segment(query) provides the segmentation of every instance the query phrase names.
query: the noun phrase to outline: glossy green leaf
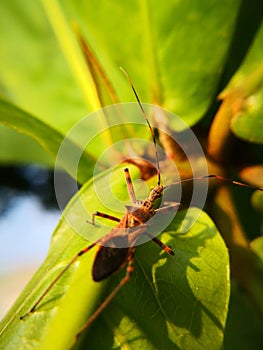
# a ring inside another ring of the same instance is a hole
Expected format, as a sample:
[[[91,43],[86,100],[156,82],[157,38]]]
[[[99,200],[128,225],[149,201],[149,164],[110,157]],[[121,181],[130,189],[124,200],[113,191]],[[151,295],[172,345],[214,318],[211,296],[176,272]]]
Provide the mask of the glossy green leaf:
[[[253,194],[252,198],[252,202],[253,206],[257,209],[259,213],[263,214],[263,193],[258,191],[257,192]]]
[[[241,109],[233,119],[231,125],[232,131],[240,138],[250,142],[263,144],[263,137],[261,131],[263,126],[262,121],[262,111],[263,103],[262,105],[263,89],[263,66],[262,62],[263,48],[263,26],[262,24],[248,52],[246,57],[241,66],[231,80],[227,89],[227,91],[235,90],[239,91],[237,98],[237,104],[241,104]],[[261,10],[261,17],[263,10],[259,8],[259,13]]]
[[[260,259],[263,264],[263,239],[262,237],[258,237],[260,238],[255,239],[252,243],[251,247],[252,249]]]
[[[207,215],[194,208],[190,210],[190,220],[200,214],[197,221],[188,232],[183,233],[186,222],[184,212],[180,212],[160,236],[165,243],[173,247],[176,256],[169,256],[151,241],[136,249],[135,271],[130,282],[122,289],[114,300],[80,339],[79,348],[109,349],[127,346],[131,349],[201,349],[206,348],[221,349],[229,299],[229,263],[227,250],[214,225]],[[26,349],[68,349],[74,344],[74,337],[87,318],[107,295],[125,273],[122,269],[103,283],[92,282],[90,271],[96,248],[79,259],[50,291],[35,312],[22,321],[18,318],[29,310],[32,305],[54,278],[79,250],[89,244],[76,233],[82,230],[87,234],[93,235],[95,231],[106,230],[101,225],[104,220],[99,220],[96,228],[86,222],[89,217],[87,211],[100,210],[106,212],[96,195],[92,181],[89,181],[71,201],[65,211],[54,233],[48,257],[1,324],[0,347],[7,350],[15,348]],[[111,187],[116,197],[112,199],[112,205],[128,197],[121,167],[114,174]],[[98,177],[98,187],[108,182],[109,172]],[[139,174],[135,167],[129,167],[134,179]],[[110,191],[104,193],[106,198],[110,196]]]
[[[0,157],[1,161],[5,164],[30,164],[32,163],[45,165],[50,167],[54,165],[54,161],[43,149],[40,145],[31,138],[3,125],[0,125],[0,132],[1,136],[0,145]],[[23,152],[19,152],[18,149],[23,150]]]
[[[68,158],[63,158],[60,164],[63,167],[76,179],[76,174],[72,171],[71,162],[72,156],[82,154],[83,150],[78,148],[76,144],[68,139],[65,140],[63,135],[56,130],[40,120],[6,101],[0,98],[0,123],[30,137],[38,143],[51,157],[52,161],[56,159],[60,147],[63,141],[65,142],[70,152],[71,158],[68,154]],[[84,152],[84,156],[81,157],[79,164],[80,168],[78,181],[84,182],[89,172],[89,168],[92,171],[94,163],[92,156]]]
[[[231,50],[238,42],[239,51],[234,58],[234,67],[241,61],[257,29],[254,23],[258,22],[258,11],[255,5],[255,12],[246,12],[247,1],[231,1],[225,0],[213,3],[209,0],[192,2],[188,1],[167,2],[147,1],[126,2],[110,1],[99,7],[96,1],[52,1],[35,2],[27,9],[19,0],[12,0],[0,4],[2,19],[0,24],[1,38],[1,91],[5,96],[64,134],[81,118],[99,105],[93,83],[86,71],[71,28],[72,21],[77,23],[101,64],[121,101],[133,101],[134,97],[126,80],[119,70],[120,64],[129,72],[143,101],[157,103],[175,113],[192,125],[200,119],[214,100],[227,69],[226,64],[233,61]],[[242,43],[237,36],[242,25],[246,28]],[[55,37],[51,28],[55,30]]]
[[[263,122],[262,115],[261,111],[263,106],[261,102],[260,103],[257,107],[258,110],[253,112],[254,113],[245,113],[241,116],[237,118],[234,119],[232,123],[232,129],[236,135],[240,138],[249,142],[254,143],[263,144],[263,136],[261,131],[263,127]],[[262,92],[257,98],[262,100],[263,94],[262,96]]]
[[[259,164],[261,165],[256,165],[243,168],[242,171],[238,174],[241,176],[242,180],[253,185],[254,186],[259,188],[263,188],[263,165]],[[263,213],[263,192],[261,191],[255,191],[252,196],[251,200],[254,207],[259,213]]]
[[[12,0],[8,3],[1,2],[0,7],[2,15],[1,27],[1,47],[3,48],[1,58],[1,93],[19,106],[40,118],[60,131],[66,132],[73,123],[88,112],[87,107],[84,105],[83,98],[71,74],[68,65],[64,59],[40,1],[31,3],[31,6],[26,7],[17,0]]]
[[[149,102],[155,102],[177,114],[191,124],[197,121],[204,114],[215,94],[224,69],[222,62],[226,59],[235,26],[240,3],[226,1],[216,2],[204,1],[200,2],[170,1],[163,3],[155,1],[142,1],[130,2],[120,5],[118,1],[108,2],[106,6],[98,7],[95,1],[77,3],[72,0],[64,4],[68,18],[77,22],[94,51],[101,61],[103,66],[110,72],[111,80],[118,95],[123,99],[132,100],[129,88],[120,74],[116,74],[116,64],[124,67],[132,77],[143,100]],[[116,29],[121,27],[122,35],[115,35]],[[136,24],[135,30],[129,29]],[[120,24],[120,18],[124,19]],[[209,32],[209,35],[202,35]],[[103,51],[103,55],[99,54]]]

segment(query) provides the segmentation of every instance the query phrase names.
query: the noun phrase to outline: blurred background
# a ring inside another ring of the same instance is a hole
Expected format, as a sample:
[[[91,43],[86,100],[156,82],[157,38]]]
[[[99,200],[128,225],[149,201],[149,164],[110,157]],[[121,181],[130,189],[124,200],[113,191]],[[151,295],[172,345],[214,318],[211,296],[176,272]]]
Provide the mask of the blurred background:
[[[53,186],[53,173],[44,168],[39,166],[2,166],[0,169],[0,177],[1,181],[0,192],[0,277],[1,285],[0,316],[2,318],[12,305],[25,285],[29,280],[43,261],[47,253],[51,236],[60,216],[60,212],[57,206]]]

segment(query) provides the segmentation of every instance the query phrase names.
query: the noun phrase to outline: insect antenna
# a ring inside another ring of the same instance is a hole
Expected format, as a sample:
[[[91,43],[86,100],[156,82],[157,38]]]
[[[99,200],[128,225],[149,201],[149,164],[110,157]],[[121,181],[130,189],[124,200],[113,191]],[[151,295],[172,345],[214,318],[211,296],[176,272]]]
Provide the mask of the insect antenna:
[[[205,179],[212,178],[216,179],[233,184],[234,185],[240,186],[256,190],[263,191],[263,188],[261,188],[251,185],[233,180],[228,178],[213,174],[209,174],[211,175],[200,176],[191,178],[184,179],[170,184],[166,186],[164,186],[164,189],[166,189],[171,186],[180,184],[184,182],[192,182],[192,181]]]
[[[159,158],[157,149],[157,145],[154,131],[150,123],[147,115],[143,107],[139,97],[131,80],[129,76],[125,70],[121,67],[120,66],[120,70],[123,72],[127,79],[133,91],[140,108],[145,119],[150,130],[154,144],[156,161],[157,171],[157,175],[158,179],[157,184],[160,185],[161,181],[160,169]]]

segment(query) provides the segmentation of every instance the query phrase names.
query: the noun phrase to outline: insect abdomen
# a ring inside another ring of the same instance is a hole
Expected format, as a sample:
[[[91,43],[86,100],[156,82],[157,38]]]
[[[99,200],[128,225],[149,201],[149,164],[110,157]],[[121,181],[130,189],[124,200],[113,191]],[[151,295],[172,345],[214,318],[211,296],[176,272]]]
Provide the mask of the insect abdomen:
[[[92,270],[92,276],[94,281],[97,282],[101,281],[109,276],[123,266],[127,260],[129,253],[130,249],[131,248],[127,247],[128,243],[128,236],[116,236],[110,238],[104,242],[104,246],[100,246],[95,259]],[[116,247],[126,247],[124,248],[113,248]]]

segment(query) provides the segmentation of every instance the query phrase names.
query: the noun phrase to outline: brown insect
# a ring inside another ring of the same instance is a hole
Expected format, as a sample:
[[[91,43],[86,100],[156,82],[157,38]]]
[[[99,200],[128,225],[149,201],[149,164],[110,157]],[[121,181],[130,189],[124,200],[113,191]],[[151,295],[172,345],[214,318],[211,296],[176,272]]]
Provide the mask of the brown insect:
[[[131,205],[126,207],[126,211],[122,219],[96,211],[92,215],[92,224],[95,225],[95,217],[97,216],[118,222],[117,226],[103,237],[82,250],[76,255],[58,275],[26,314],[19,318],[22,319],[34,312],[39,304],[51,289],[61,277],[78,258],[89,251],[95,246],[99,246],[93,265],[92,272],[92,277],[95,282],[102,281],[127,264],[126,271],[126,275],[93,314],[79,332],[77,338],[93,322],[111,301],[118,292],[130,279],[134,268],[134,258],[135,248],[139,238],[143,235],[147,236],[154,242],[170,255],[174,255],[172,249],[163,243],[149,232],[147,232],[147,221],[153,217],[158,212],[164,212],[174,210],[178,207],[178,203],[171,204],[155,210],[153,206],[156,200],[162,196],[164,188],[161,184],[161,180],[159,163],[156,142],[154,132],[145,113],[137,94],[127,74],[123,71],[128,78],[139,104],[151,132],[156,153],[156,157],[157,175],[158,179],[157,184],[150,192],[149,197],[142,201],[138,199],[137,201],[128,167],[124,169],[125,178],[130,199]],[[124,229],[132,228],[128,234],[123,234]]]
[[[148,236],[153,242],[157,244],[167,253],[172,256],[174,255],[173,250],[151,234],[147,222],[157,213],[164,213],[170,211],[175,211],[178,207],[180,203],[171,203],[158,209],[154,209],[154,204],[157,199],[161,197],[165,188],[187,181],[192,181],[198,179],[215,178],[241,186],[249,187],[255,189],[263,190],[255,187],[215,175],[202,176],[184,180],[165,186],[161,185],[161,176],[156,141],[154,132],[134,87],[127,73],[121,67],[121,69],[126,76],[129,82],[152,135],[155,151],[157,175],[157,184],[150,192],[148,198],[142,201],[136,199],[133,185],[128,167],[124,171],[127,187],[131,205],[126,207],[126,211],[122,219],[96,211],[92,215],[92,220],[91,224],[95,225],[95,216],[118,222],[117,226],[107,234],[77,253],[73,258],[58,275],[26,314],[20,317],[20,320],[35,312],[37,307],[50,290],[77,259],[92,249],[93,247],[98,246],[98,250],[92,268],[92,277],[95,282],[99,282],[107,278],[120,269],[126,266],[126,274],[120,282],[100,305],[78,332],[77,337],[87,328],[88,328],[107,306],[124,285],[130,280],[134,269],[134,256],[137,242],[144,235]]]

